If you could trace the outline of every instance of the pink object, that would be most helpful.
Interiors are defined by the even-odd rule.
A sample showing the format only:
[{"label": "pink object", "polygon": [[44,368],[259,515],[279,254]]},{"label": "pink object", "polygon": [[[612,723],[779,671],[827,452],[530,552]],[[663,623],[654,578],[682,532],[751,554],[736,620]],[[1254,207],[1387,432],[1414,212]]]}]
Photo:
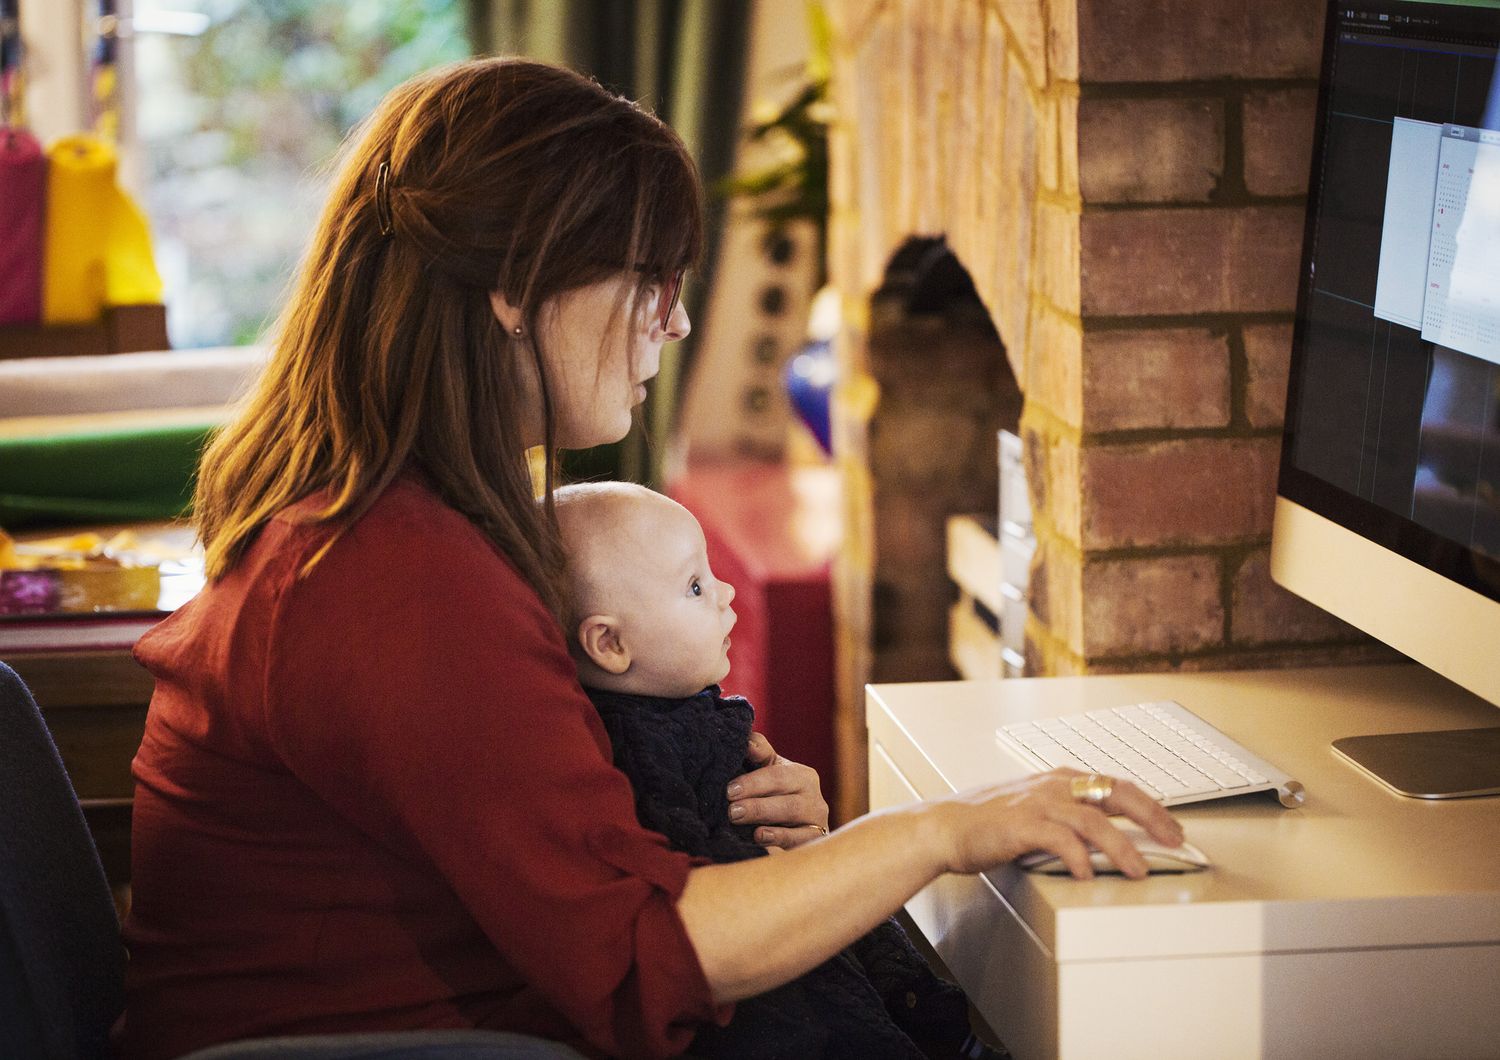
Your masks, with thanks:
[{"label": "pink object", "polygon": [[42,311],[43,240],[45,214],[46,159],[36,138],[25,129],[0,128],[0,324],[38,325],[41,321]]},{"label": "pink object", "polygon": [[[57,608],[60,590],[60,583],[55,571],[37,570],[0,570],[0,615],[42,614],[53,611]],[[0,639],[4,638],[5,630],[0,630]]]}]

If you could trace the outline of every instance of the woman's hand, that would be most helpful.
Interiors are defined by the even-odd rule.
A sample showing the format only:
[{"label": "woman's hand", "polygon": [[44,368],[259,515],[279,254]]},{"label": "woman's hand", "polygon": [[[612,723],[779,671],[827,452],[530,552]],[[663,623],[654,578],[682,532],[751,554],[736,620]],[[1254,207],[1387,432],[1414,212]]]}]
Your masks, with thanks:
[{"label": "woman's hand", "polygon": [[755,768],[731,781],[727,789],[730,818],[734,824],[757,824],[754,835],[756,842],[764,846],[789,849],[827,834],[828,807],[821,794],[818,775],[811,767],[792,762],[777,755],[767,739],[755,731],[750,738],[747,757]]},{"label": "woman's hand", "polygon": [[1146,875],[1146,863],[1129,839],[1107,819],[1107,813],[1118,813],[1140,824],[1156,841],[1174,846],[1183,842],[1183,830],[1169,812],[1130,782],[1114,779],[1112,792],[1099,806],[1080,801],[1070,793],[1070,782],[1083,774],[1064,768],[1013,782],[969,790],[936,803],[946,871],[973,874],[1037,849],[1056,853],[1076,878],[1089,879],[1094,876],[1089,860],[1090,847],[1103,851],[1126,875],[1136,879]]}]

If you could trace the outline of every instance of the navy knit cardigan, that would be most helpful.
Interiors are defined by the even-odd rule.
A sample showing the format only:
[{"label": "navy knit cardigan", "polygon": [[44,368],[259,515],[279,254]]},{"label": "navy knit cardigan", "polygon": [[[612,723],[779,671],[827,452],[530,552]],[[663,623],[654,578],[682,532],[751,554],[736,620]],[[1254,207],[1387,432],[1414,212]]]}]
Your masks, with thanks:
[{"label": "navy knit cardigan", "polygon": [[[694,1039],[692,1056],[722,1060],[816,1060],[918,1060],[926,1056],[959,1056],[969,1033],[966,999],[957,988],[935,977],[895,921],[887,921],[836,956],[779,988],[740,1002],[727,1027],[707,1027]],[[722,863],[763,856],[768,852],[753,841],[753,826],[732,824],[728,817],[727,784],[746,770],[745,756],[754,714],[750,703],[711,686],[693,697],[674,699],[588,690],[611,738],[615,764],[632,780],[640,823],[664,835],[674,849]]]}]

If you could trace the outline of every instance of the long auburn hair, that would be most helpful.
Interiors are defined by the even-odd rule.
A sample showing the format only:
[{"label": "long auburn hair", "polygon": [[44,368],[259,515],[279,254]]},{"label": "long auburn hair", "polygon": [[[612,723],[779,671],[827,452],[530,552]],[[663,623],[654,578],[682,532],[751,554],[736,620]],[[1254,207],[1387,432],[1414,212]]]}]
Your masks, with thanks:
[{"label": "long auburn hair", "polygon": [[[445,502],[466,516],[510,558],[556,614],[560,610],[563,562],[551,497],[556,427],[545,354],[536,327],[542,306],[559,294],[633,269],[639,274],[629,291],[631,320],[662,276],[697,261],[702,245],[703,210],[696,168],[677,135],[655,117],[575,72],[531,61],[493,58],[458,63],[415,78],[392,90],[350,139],[285,309],[273,329],[269,362],[248,402],[208,446],[201,463],[193,506],[210,579],[231,571],[269,519],[288,506],[322,490],[329,499],[310,518],[342,530],[361,515],[408,464],[420,469]],[[547,471],[543,505],[538,508],[525,456],[528,379],[539,380]],[[488,295],[496,289],[523,312],[524,339],[512,336],[497,321]],[[376,202],[380,164],[388,164],[388,202]]]}]

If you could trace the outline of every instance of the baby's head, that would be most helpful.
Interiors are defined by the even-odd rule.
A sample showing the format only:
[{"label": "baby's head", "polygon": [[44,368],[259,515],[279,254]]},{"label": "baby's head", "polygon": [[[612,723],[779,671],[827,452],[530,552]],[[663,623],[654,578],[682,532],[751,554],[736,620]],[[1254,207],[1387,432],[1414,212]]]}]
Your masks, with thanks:
[{"label": "baby's head", "polygon": [[556,510],[569,563],[570,603],[569,647],[578,664],[581,683],[592,688],[677,698],[690,696],[723,679],[729,671],[729,633],[738,618],[730,605],[735,594],[732,586],[715,578],[709,567],[703,532],[691,512],[668,498],[635,484],[613,482],[572,485],[556,490]]}]

